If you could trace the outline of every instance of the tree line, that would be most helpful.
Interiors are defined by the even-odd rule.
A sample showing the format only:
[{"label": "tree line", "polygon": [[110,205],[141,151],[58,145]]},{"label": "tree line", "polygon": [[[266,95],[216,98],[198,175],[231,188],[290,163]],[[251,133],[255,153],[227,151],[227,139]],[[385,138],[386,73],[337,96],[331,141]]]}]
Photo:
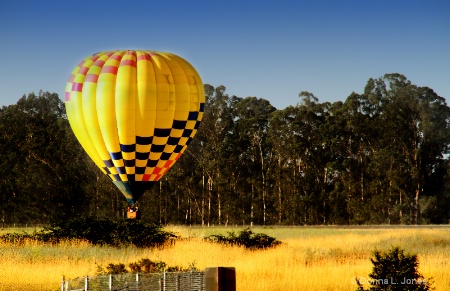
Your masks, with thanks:
[{"label": "tree line", "polygon": [[[431,88],[417,86],[400,74],[387,74],[382,77],[368,80],[363,93],[352,93],[342,102],[320,102],[314,94],[304,91],[299,94],[299,103],[278,110],[263,98],[229,96],[224,86],[205,85],[206,103],[204,117],[197,135],[177,163],[151,190],[147,191],[139,201],[143,221],[163,224],[242,225],[393,224],[448,223],[450,206],[449,172],[450,110],[444,98],[436,94]],[[107,176],[103,175],[90,160],[74,137],[67,120],[64,105],[56,93],[42,92],[37,95],[32,93],[22,97],[17,104],[0,108],[0,209],[2,217],[7,223],[48,223],[74,217],[123,217],[126,202]]]}]

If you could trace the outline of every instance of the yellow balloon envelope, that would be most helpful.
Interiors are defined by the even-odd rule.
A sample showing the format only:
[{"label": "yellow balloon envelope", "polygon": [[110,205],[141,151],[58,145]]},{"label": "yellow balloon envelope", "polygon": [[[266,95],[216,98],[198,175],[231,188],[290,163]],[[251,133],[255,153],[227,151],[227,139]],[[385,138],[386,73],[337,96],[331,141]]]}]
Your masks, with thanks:
[{"label": "yellow balloon envelope", "polygon": [[205,100],[203,84],[198,73],[186,60],[174,54],[151,51],[120,50],[97,53],[81,61],[71,74],[66,86],[65,95],[65,102],[68,119],[75,135],[85,150],[98,167],[111,178],[130,204],[134,204],[141,195],[161,178],[174,164],[186,149],[189,143],[195,135],[203,115]]}]

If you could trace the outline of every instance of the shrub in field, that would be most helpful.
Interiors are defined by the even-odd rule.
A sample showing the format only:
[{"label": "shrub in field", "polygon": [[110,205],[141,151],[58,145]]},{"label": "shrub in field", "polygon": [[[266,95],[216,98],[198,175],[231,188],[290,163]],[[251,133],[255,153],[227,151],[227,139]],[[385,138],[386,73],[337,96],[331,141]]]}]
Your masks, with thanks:
[{"label": "shrub in field", "polygon": [[128,220],[120,220],[116,221],[108,219],[101,219],[90,217],[85,218],[74,219],[58,223],[51,227],[44,228],[44,230],[30,234],[25,233],[21,234],[17,234],[11,233],[0,236],[0,241],[19,244],[27,240],[33,240],[45,242],[52,242],[56,243],[62,240],[79,239],[88,241],[93,244],[100,245],[122,246],[131,244],[140,247],[157,247],[162,246],[173,241],[177,236],[170,232],[164,231],[161,226],[144,224],[138,221]]},{"label": "shrub in field", "polygon": [[144,258],[137,262],[129,264],[129,268],[130,268],[132,272],[147,273],[152,273],[165,271],[164,270],[167,264],[161,261],[153,261],[149,259]]},{"label": "shrub in field", "polygon": [[227,232],[229,236],[219,235],[212,235],[205,237],[205,240],[225,244],[230,245],[234,245],[243,246],[249,249],[264,249],[274,247],[282,243],[275,238],[262,233],[255,233],[248,228],[239,232],[238,236],[233,232]]},{"label": "shrub in field", "polygon": [[110,263],[106,268],[106,270],[100,266],[97,267],[97,275],[110,274],[122,274],[130,272],[133,273],[160,273],[165,271],[170,272],[182,272],[187,271],[196,270],[195,266],[191,264],[188,268],[184,268],[180,266],[167,266],[166,262],[160,261],[153,261],[147,258],[145,258],[138,261],[129,264],[127,269],[125,265],[121,263],[115,264]]},{"label": "shrub in field", "polygon": [[[398,247],[394,247],[388,253],[382,253],[378,251],[374,251],[374,256],[371,260],[373,267],[372,273],[369,274],[370,279],[362,282],[361,278],[356,280],[358,287],[357,291],[366,291],[364,290],[375,291],[381,290],[390,291],[402,291],[406,290],[411,291],[423,291],[434,290],[431,286],[431,278],[425,279],[418,271],[418,266],[419,264],[416,255],[405,255],[403,250],[399,249]],[[363,286],[366,283],[371,284],[370,289],[364,289]]]},{"label": "shrub in field", "polygon": [[27,240],[31,240],[33,236],[27,233],[23,232],[24,233],[7,233],[3,235],[0,236],[0,242],[11,243],[16,244],[20,244],[26,241]]},{"label": "shrub in field", "polygon": [[114,264],[110,263],[106,268],[106,274],[121,274],[128,273],[128,272],[124,264]]},{"label": "shrub in field", "polygon": [[118,225],[116,235],[123,241],[127,244],[132,244],[138,247],[158,247],[173,243],[177,237],[174,233],[168,232],[163,230],[161,226],[155,225],[150,225],[144,224],[134,220],[122,220]]}]

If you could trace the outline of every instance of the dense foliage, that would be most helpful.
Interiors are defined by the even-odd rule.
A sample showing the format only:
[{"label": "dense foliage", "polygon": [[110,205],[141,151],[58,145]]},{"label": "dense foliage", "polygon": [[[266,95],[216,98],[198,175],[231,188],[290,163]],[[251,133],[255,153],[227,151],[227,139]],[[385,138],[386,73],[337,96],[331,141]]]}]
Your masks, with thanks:
[{"label": "dense foliage", "polygon": [[109,264],[105,267],[101,266],[97,266],[97,275],[109,274],[113,274],[136,273],[152,273],[173,272],[181,272],[192,271],[196,270],[195,265],[189,265],[189,267],[173,266],[168,266],[165,262],[157,260],[158,261],[153,261],[147,258],[144,258],[136,262],[129,263],[127,268],[125,264],[121,263],[116,264],[112,263]]},{"label": "dense foliage", "polygon": [[[448,168],[450,110],[444,98],[436,94],[431,88],[416,86],[400,74],[388,74],[378,79],[370,79],[361,94],[351,93],[344,102],[322,103],[311,93],[301,91],[299,103],[284,109],[276,109],[266,100],[254,97],[227,96],[225,86],[204,85],[207,101],[204,118],[197,135],[179,161],[157,185],[139,200],[144,222],[159,223],[216,225],[214,224],[398,224],[449,223],[450,198]],[[73,135],[66,118],[64,106],[56,94],[41,92],[22,97],[17,104],[0,108],[0,214],[6,223],[46,223],[73,217],[91,216],[102,217],[122,217],[126,202],[114,185],[91,162]]]},{"label": "dense foliage", "polygon": [[240,231],[238,235],[233,232],[228,232],[227,236],[219,234],[207,236],[205,240],[219,243],[227,245],[233,245],[242,246],[248,249],[254,250],[257,249],[265,249],[274,247],[282,243],[275,238],[270,236],[263,233],[255,233],[248,228]]},{"label": "dense foliage", "polygon": [[172,242],[176,238],[175,234],[163,230],[160,226],[152,225],[147,225],[135,220],[119,220],[115,221],[108,219],[99,219],[91,217],[75,219],[68,220],[32,233],[8,233],[0,236],[0,241],[18,244],[20,244],[28,240],[32,240],[56,243],[61,241],[74,239],[85,240],[93,244],[99,245],[122,246],[133,245],[139,247],[159,247]]},{"label": "dense foliage", "polygon": [[[426,279],[419,273],[418,269],[419,263],[416,255],[406,255],[403,250],[397,247],[393,247],[389,252],[383,253],[379,251],[374,251],[374,256],[371,260],[373,267],[372,273],[369,274],[370,279],[365,279],[363,283],[361,279],[355,279],[358,286],[357,291],[365,291],[363,290],[374,291],[382,290],[389,291],[401,291],[405,290],[414,291],[420,291],[435,290],[431,285],[431,278]],[[369,289],[364,288],[365,284],[370,285]]]}]

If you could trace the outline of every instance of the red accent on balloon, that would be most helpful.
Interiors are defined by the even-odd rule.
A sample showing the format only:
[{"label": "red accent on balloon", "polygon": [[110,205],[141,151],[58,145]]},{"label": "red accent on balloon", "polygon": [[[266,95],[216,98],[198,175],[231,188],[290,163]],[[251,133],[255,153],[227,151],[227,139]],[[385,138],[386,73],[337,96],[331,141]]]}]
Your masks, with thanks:
[{"label": "red accent on balloon", "polygon": [[122,60],[120,64],[120,66],[131,66],[136,68],[136,61],[132,60]]},{"label": "red accent on balloon", "polygon": [[110,59],[115,60],[116,60],[120,61],[122,58],[122,56],[120,55],[116,55],[118,54],[110,56]]},{"label": "red accent on balloon", "polygon": [[139,55],[137,58],[137,61],[146,60],[150,61],[151,60],[151,56],[147,54],[141,54],[143,55]]},{"label": "red accent on balloon", "polygon": [[87,74],[85,80],[85,82],[90,82],[97,83],[98,79],[99,76],[96,74]]},{"label": "red accent on balloon", "polygon": [[105,66],[104,68],[103,66],[101,73],[108,73],[115,74],[116,76],[118,69],[118,68],[114,66]]},{"label": "red accent on balloon", "polygon": [[81,92],[82,92],[83,84],[84,83],[78,83],[74,82],[72,85],[72,91]]},{"label": "red accent on balloon", "polygon": [[88,73],[89,68],[84,66],[81,66],[79,72],[78,70],[78,74],[86,75],[87,71]]},{"label": "red accent on balloon", "polygon": [[103,67],[105,63],[106,62],[100,59],[99,59],[95,61],[93,65],[93,66],[102,67]]},{"label": "red accent on balloon", "polygon": [[174,162],[174,160],[169,160],[165,163],[164,167],[166,168],[170,168]]}]

